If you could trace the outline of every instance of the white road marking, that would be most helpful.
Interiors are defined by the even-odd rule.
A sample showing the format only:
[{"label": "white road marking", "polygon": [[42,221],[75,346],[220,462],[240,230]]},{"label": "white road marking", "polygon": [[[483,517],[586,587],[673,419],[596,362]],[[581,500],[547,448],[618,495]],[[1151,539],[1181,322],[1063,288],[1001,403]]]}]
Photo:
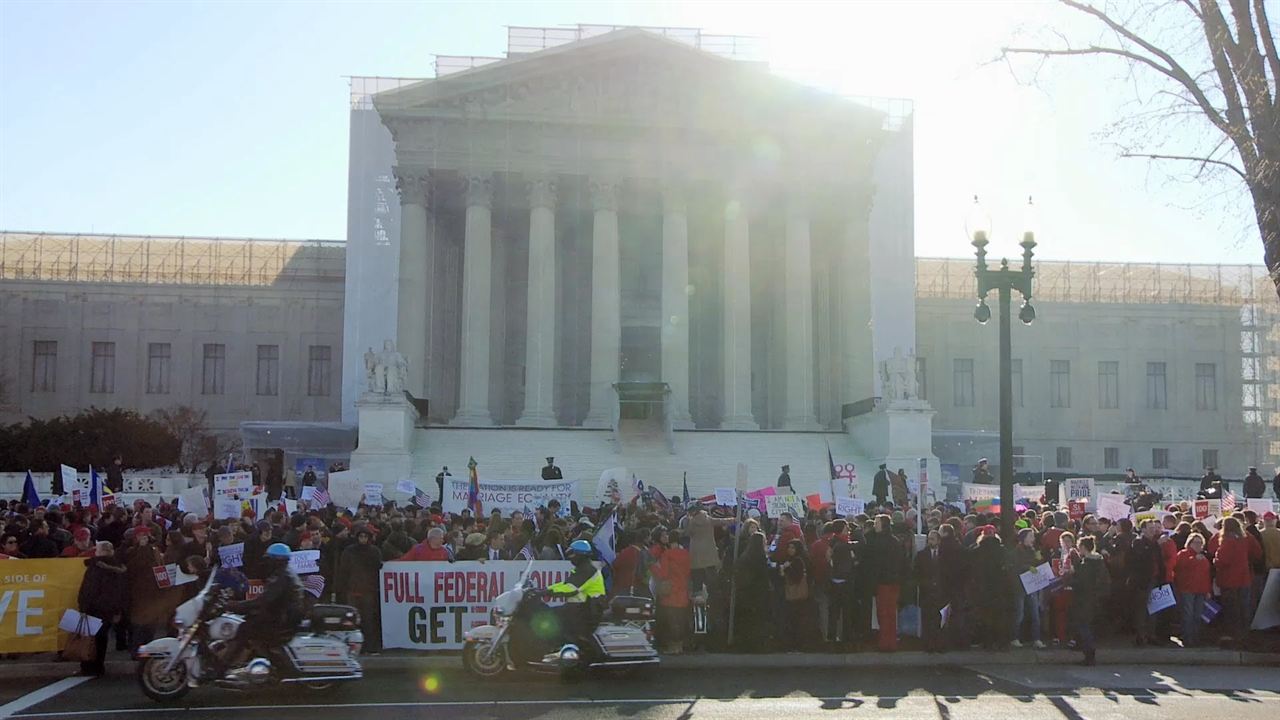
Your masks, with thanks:
[{"label": "white road marking", "polygon": [[[1157,699],[1162,701],[1214,699],[1223,701],[1227,696],[1212,693],[1190,694],[1119,693],[1109,690],[1107,694],[1089,695],[1072,694],[976,695],[940,695],[930,694],[887,696],[854,695],[823,697],[804,696],[719,698],[715,697],[596,699],[581,698],[559,699],[449,701],[419,701],[356,703],[245,705],[182,707],[182,713],[207,713],[320,709],[327,710],[373,708],[485,707],[579,705],[650,705],[695,704],[701,701],[739,702],[765,701],[773,705],[786,704],[811,709],[814,703],[859,701],[866,703],[885,701],[895,702],[917,700],[933,703],[938,700],[990,700],[994,698],[1022,702],[1041,700],[1144,700]],[[127,715],[143,713],[175,713],[175,707],[150,706],[149,707],[30,713],[20,714],[18,718],[40,718]],[[1278,702],[1280,696],[1250,696],[1253,702]]]},{"label": "white road marking", "polygon": [[21,711],[52,698],[65,691],[75,687],[91,679],[91,676],[69,676],[61,679],[49,685],[40,688],[14,700],[0,707],[0,720],[4,720]]}]

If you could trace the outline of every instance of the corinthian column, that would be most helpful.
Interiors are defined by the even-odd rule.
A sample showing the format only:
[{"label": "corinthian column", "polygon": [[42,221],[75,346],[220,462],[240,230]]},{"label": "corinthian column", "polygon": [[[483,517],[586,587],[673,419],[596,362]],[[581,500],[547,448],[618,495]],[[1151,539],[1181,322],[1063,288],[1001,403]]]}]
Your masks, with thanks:
[{"label": "corinthian column", "polygon": [[680,183],[669,183],[663,186],[662,265],[662,321],[660,338],[662,378],[669,386],[671,393],[668,399],[673,426],[680,429],[693,428],[693,423],[689,409],[689,256],[686,196],[687,188]]},{"label": "corinthian column", "polygon": [[396,321],[398,349],[408,361],[408,373],[406,389],[416,398],[426,398],[426,372],[428,331],[427,300],[429,290],[427,281],[430,192],[430,182],[428,177],[396,168],[395,175],[401,203],[400,248]]},{"label": "corinthian column", "polygon": [[725,214],[724,285],[724,380],[722,429],[749,430],[759,429],[752,413],[751,363],[751,320],[749,234],[749,221],[746,210],[741,201],[734,200],[727,204]]},{"label": "corinthian column", "polygon": [[594,210],[592,256],[591,353],[589,411],[583,422],[584,427],[611,427],[614,407],[617,401],[612,385],[618,381],[620,369],[620,269],[618,215],[617,211],[619,179],[611,177],[592,177],[588,183]]},{"label": "corinthian column", "polygon": [[516,424],[523,426],[554,426],[556,422],[553,410],[554,360],[556,327],[555,306],[555,218],[556,184],[553,176],[536,176],[527,181],[530,206],[528,297],[526,332],[525,403],[523,412]]},{"label": "corinthian column", "polygon": [[493,423],[489,408],[489,386],[492,246],[491,223],[492,180],[489,175],[464,175],[465,221],[460,369],[460,396],[459,409],[451,424],[470,426],[487,426]]},{"label": "corinthian column", "polygon": [[786,400],[784,418],[784,429],[816,431],[820,429],[814,412],[813,337],[813,290],[811,264],[810,220],[803,201],[794,198],[788,201],[784,253],[784,303],[786,315]]}]

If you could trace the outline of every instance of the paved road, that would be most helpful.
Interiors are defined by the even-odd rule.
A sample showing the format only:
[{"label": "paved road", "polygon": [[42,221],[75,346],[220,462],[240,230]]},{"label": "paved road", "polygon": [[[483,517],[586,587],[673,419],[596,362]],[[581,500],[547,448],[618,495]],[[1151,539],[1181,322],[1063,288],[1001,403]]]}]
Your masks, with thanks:
[{"label": "paved road", "polygon": [[330,694],[291,688],[252,693],[202,689],[191,693],[188,707],[162,707],[143,697],[131,677],[110,677],[84,682],[10,716],[14,718],[91,718],[140,720],[173,717],[249,720],[315,720],[326,718],[547,718],[570,720],[608,717],[683,718],[832,717],[832,709],[861,714],[890,711],[894,717],[940,720],[1016,720],[1025,717],[1151,720],[1221,717],[1243,720],[1280,718],[1280,672],[1273,668],[1131,667],[1084,668],[995,666],[988,667],[783,670],[746,670],[694,673],[659,672],[649,677],[626,678],[603,676],[568,686],[553,678],[527,676],[483,684],[455,670],[386,671]]}]

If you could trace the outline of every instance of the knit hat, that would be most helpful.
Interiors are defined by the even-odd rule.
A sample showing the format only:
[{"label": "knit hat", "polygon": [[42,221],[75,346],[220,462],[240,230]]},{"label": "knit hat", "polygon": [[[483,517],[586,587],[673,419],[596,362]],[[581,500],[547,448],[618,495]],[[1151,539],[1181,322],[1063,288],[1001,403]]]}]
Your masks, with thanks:
[{"label": "knit hat", "polygon": [[465,539],[465,545],[469,547],[478,547],[483,546],[486,542],[486,536],[482,533],[470,533]]},{"label": "knit hat", "polygon": [[1272,511],[1268,511],[1263,514],[1262,519],[1265,520],[1277,520],[1277,513]]},{"label": "knit hat", "polygon": [[985,525],[980,528],[980,535],[984,536],[991,535],[995,535],[998,529],[993,525]]},{"label": "knit hat", "polygon": [[145,525],[140,525],[133,528],[134,537],[143,536],[151,536],[151,530],[149,526]]}]

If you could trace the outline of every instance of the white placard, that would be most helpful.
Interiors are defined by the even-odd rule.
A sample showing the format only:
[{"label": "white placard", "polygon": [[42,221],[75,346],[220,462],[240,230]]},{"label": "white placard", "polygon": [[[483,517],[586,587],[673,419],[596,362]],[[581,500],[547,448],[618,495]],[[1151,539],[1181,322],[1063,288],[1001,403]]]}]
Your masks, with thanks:
[{"label": "white placard", "polygon": [[783,512],[789,512],[793,518],[801,519],[805,518],[804,501],[800,496],[793,494],[776,494],[766,497],[766,508],[767,516],[771,518],[779,518]]},{"label": "white placard", "polygon": [[1037,592],[1053,584],[1057,579],[1050,563],[1044,563],[1028,571],[1020,574],[1020,579],[1026,594],[1029,595]]},{"label": "white placard", "polygon": [[417,488],[411,480],[407,479],[402,479],[397,482],[396,488],[398,492],[411,496],[416,495]]},{"label": "white placard", "polygon": [[715,498],[717,506],[728,507],[734,507],[737,503],[737,491],[733,488],[715,488]]},{"label": "white placard", "polygon": [[195,514],[200,517],[206,516],[209,512],[209,507],[206,495],[207,487],[203,486],[198,486],[183,490],[179,496],[179,506],[182,511]]},{"label": "white placard", "polygon": [[1083,499],[1093,503],[1095,482],[1094,478],[1067,478],[1063,481],[1062,488],[1061,499],[1064,503],[1071,500],[1079,500]]},{"label": "white placard", "polygon": [[[601,503],[612,504],[629,502],[636,495],[632,491],[627,468],[623,467],[607,468],[601,474],[598,480],[596,494],[596,500]],[[450,479],[446,477],[446,488]]]},{"label": "white placard", "polygon": [[[579,481],[501,481],[480,479],[479,484],[479,499],[485,514],[497,509],[506,515],[514,511],[529,513],[548,504],[551,499],[558,500],[563,510],[567,510],[572,502],[579,500]],[[443,507],[444,512],[459,514],[468,507],[469,480],[465,478],[447,478],[444,486],[445,492]]]},{"label": "white placard", "polygon": [[856,498],[846,497],[837,497],[835,500],[835,511],[837,516],[844,517],[852,517],[865,513],[865,500]]},{"label": "white placard", "polygon": [[1260,519],[1265,512],[1275,512],[1275,500],[1268,498],[1253,498],[1246,500],[1246,509],[1255,511]]},{"label": "white placard", "polygon": [[82,484],[75,468],[69,465],[61,464],[60,471],[63,481],[63,488],[66,493],[70,493],[74,489],[80,488],[83,489],[88,489],[88,482]]},{"label": "white placard", "polygon": [[1131,510],[1130,506],[1126,504],[1124,495],[1110,494],[1101,494],[1098,498],[1097,516],[1109,519],[1114,522],[1122,518],[1128,518],[1131,514]]},{"label": "white placard", "polygon": [[1176,602],[1171,585],[1165,584],[1153,589],[1149,595],[1147,606],[1149,615],[1153,615],[1163,610],[1174,606]]},{"label": "white placard", "polygon": [[328,490],[331,501],[336,507],[355,507],[359,505],[364,493],[364,485],[354,470],[329,473],[328,482]]},{"label": "white placard", "polygon": [[242,513],[242,502],[238,499],[226,497],[218,497],[214,503],[214,510],[213,514],[215,519],[237,519],[241,517]]},{"label": "white placard", "polygon": [[214,476],[214,499],[221,497],[231,497],[245,499],[253,494],[253,480],[251,472],[239,472],[235,473],[218,474]]},{"label": "white placard", "polygon": [[318,566],[320,550],[297,550],[292,552],[290,557],[289,566],[296,574],[300,575],[320,572]]},{"label": "white placard", "polygon": [[1251,624],[1251,629],[1258,630],[1271,628],[1280,625],[1280,569],[1273,569],[1269,572],[1258,603],[1256,612]]},{"label": "white placard", "polygon": [[307,502],[312,502],[317,489],[315,486],[304,486],[301,491],[300,500]]},{"label": "white placard", "polygon": [[218,550],[222,567],[231,568],[243,566],[243,561],[244,543],[238,543],[230,545],[220,546]]},{"label": "white placard", "polygon": [[962,483],[962,496],[964,500],[978,501],[983,500],[997,500],[1000,496],[1000,487],[997,485],[991,485],[968,483]]},{"label": "white placard", "polygon": [[[68,608],[64,612],[59,621],[58,625],[58,629],[71,633],[76,633],[81,619],[81,613],[74,609]],[[88,636],[96,635],[101,628],[102,624],[102,620],[90,615],[84,615],[87,625],[86,629]]]},{"label": "white placard", "polygon": [[376,505],[382,504],[383,483],[365,483],[363,493],[365,504]]}]

